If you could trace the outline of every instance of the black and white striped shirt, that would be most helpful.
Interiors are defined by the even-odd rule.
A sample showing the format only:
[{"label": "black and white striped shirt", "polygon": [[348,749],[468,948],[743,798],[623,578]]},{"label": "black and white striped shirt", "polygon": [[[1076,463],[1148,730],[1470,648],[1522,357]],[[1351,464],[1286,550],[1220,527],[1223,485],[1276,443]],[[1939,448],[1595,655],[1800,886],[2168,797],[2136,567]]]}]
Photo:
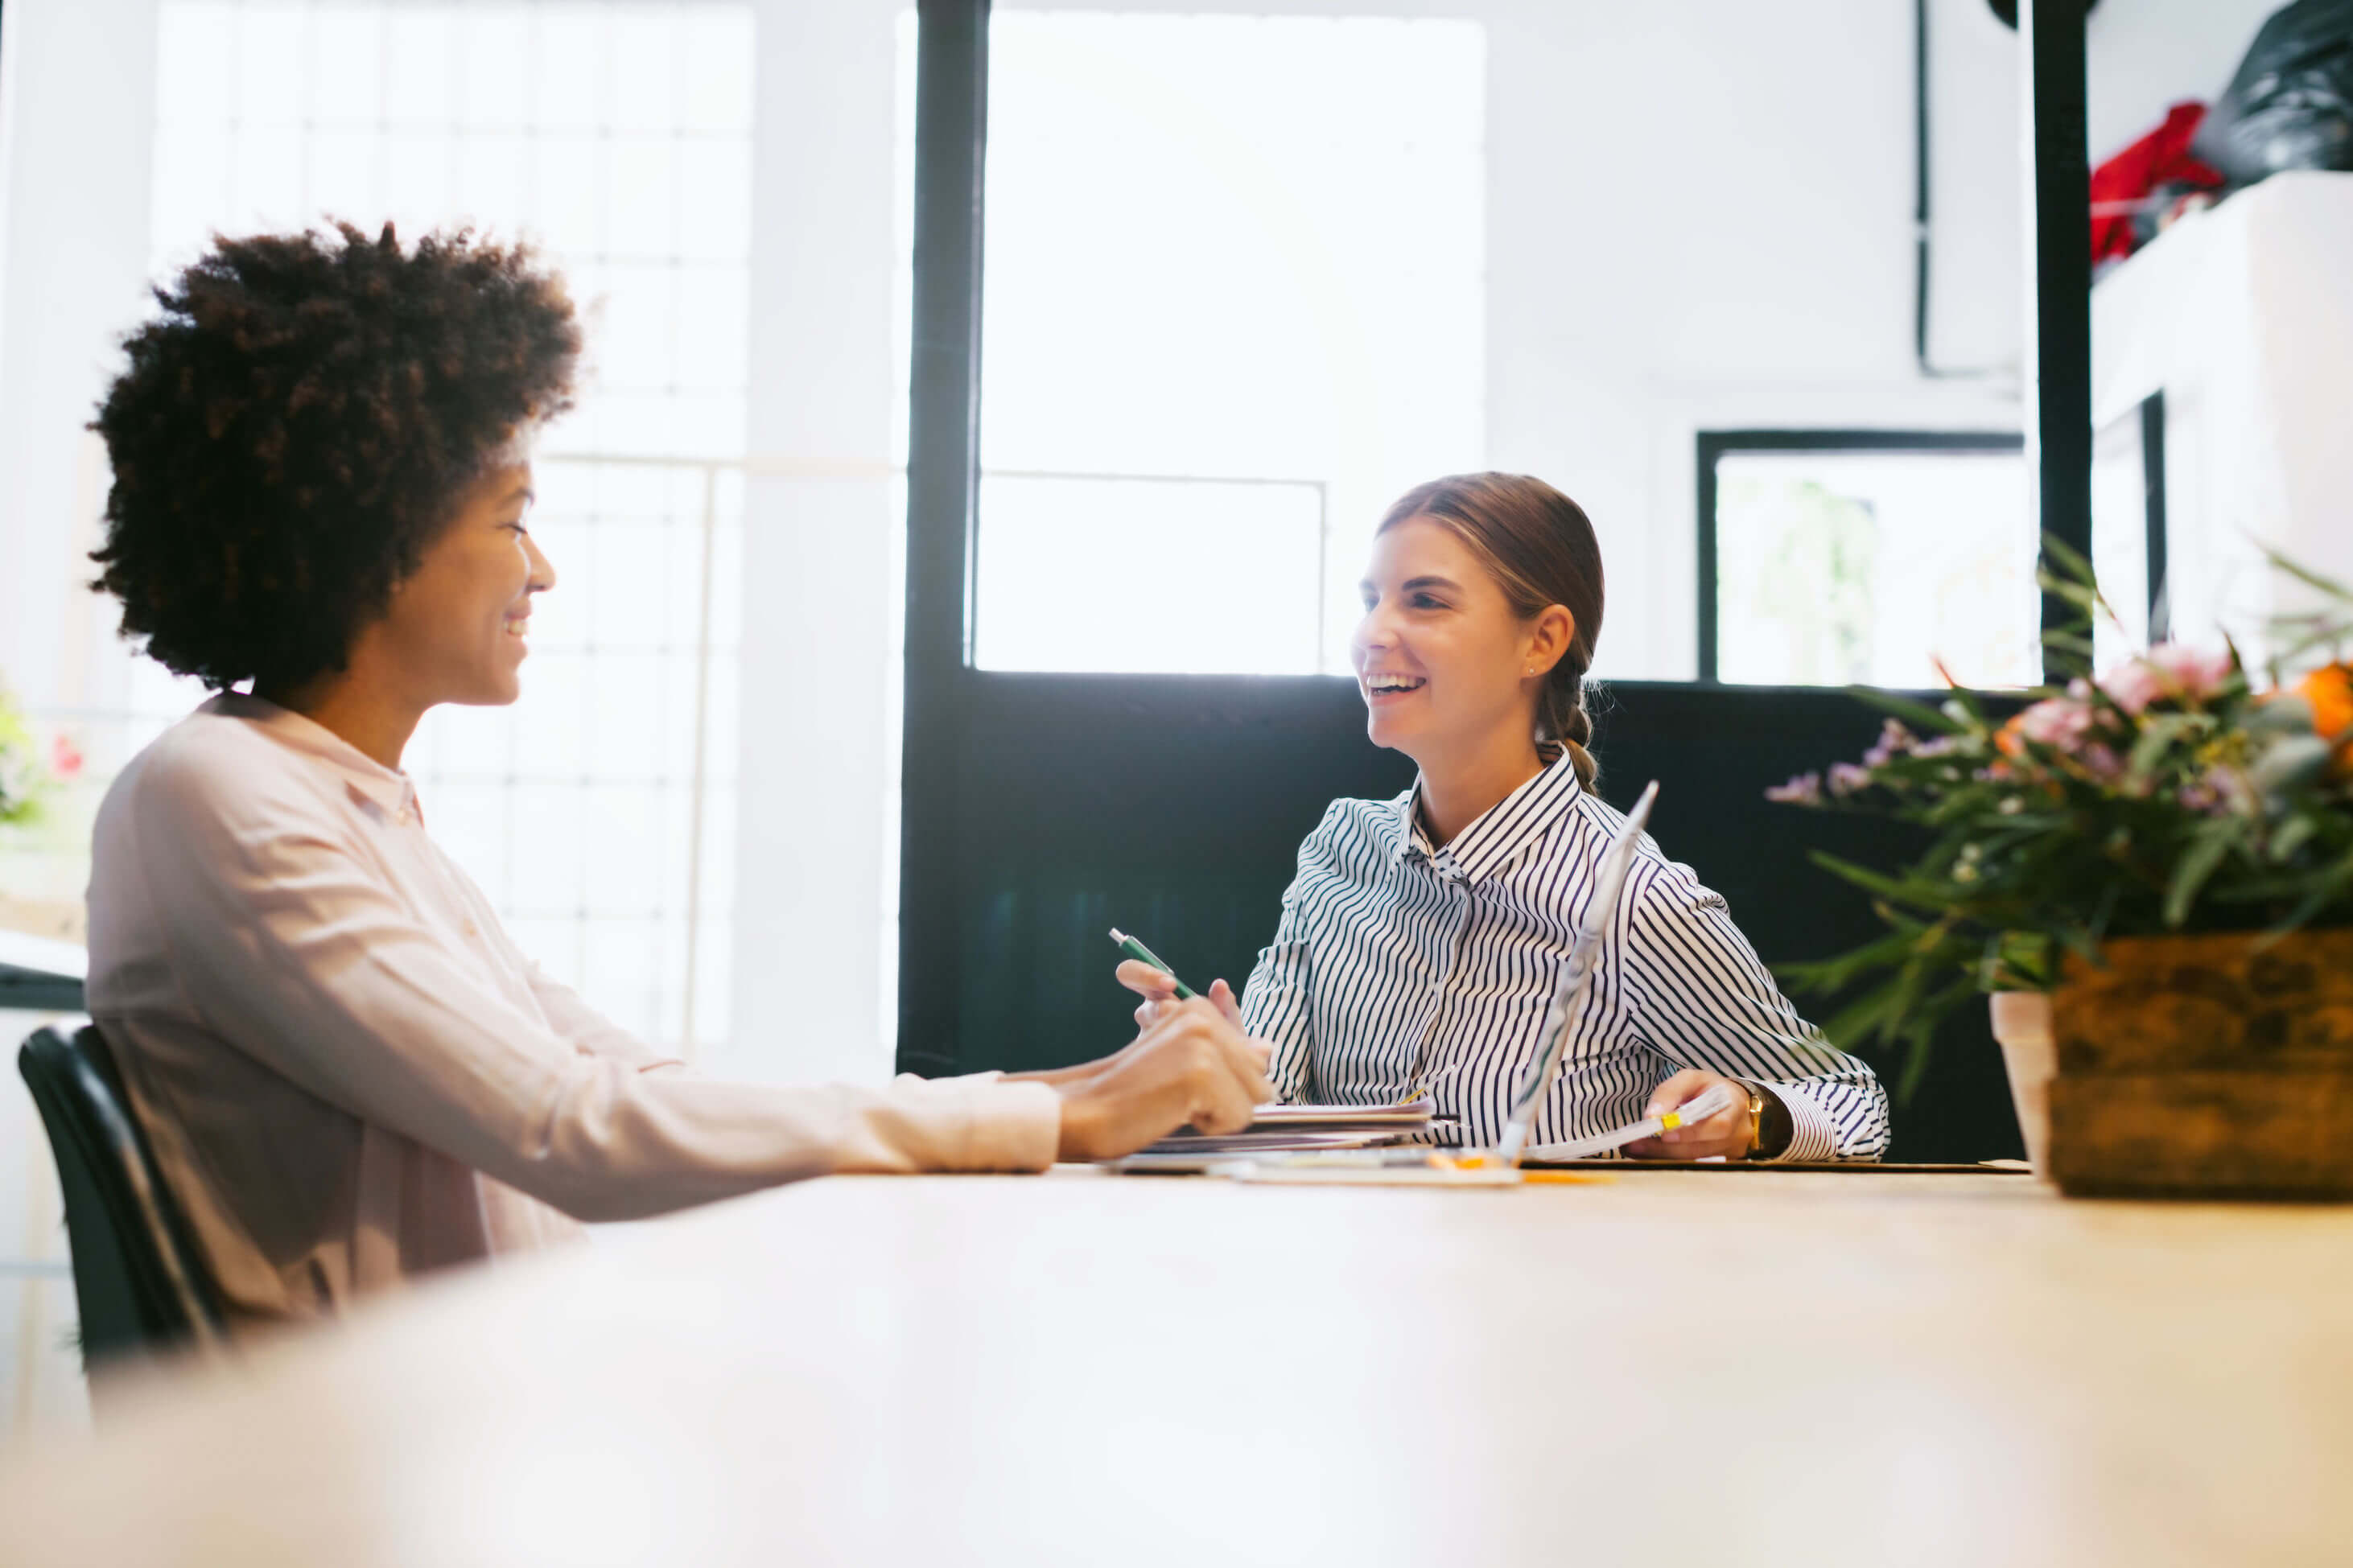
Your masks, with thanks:
[{"label": "black and white striped shirt", "polygon": [[[1558,968],[1567,958],[1607,847],[1626,818],[1580,785],[1569,759],[1547,746],[1546,769],[1436,849],[1420,827],[1418,785],[1391,801],[1336,800],[1303,846],[1274,942],[1261,953],[1241,1003],[1247,1032],[1273,1047],[1270,1077],[1282,1100],[1370,1105],[1427,1089],[1471,1145],[1493,1144],[1505,1121],[1512,1091],[1535,1052]],[[1772,1089],[1790,1110],[1795,1135],[1782,1158],[1870,1160],[1884,1152],[1889,1127],[1885,1092],[1867,1065],[1834,1048],[1795,1011],[1729,916],[1725,901],[1641,837],[1556,1082],[1533,1130],[1535,1143],[1578,1138],[1641,1119],[1651,1090],[1679,1068],[1693,1066]]]}]

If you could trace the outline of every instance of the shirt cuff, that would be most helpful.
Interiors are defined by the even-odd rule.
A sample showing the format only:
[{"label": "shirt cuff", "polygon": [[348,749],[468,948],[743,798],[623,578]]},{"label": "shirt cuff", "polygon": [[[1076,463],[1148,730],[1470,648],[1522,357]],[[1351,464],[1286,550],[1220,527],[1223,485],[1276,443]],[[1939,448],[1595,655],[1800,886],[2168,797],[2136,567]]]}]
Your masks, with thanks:
[{"label": "shirt cuff", "polygon": [[893,1082],[900,1086],[920,1086],[933,1092],[952,1089],[963,1098],[966,1121],[964,1145],[941,1169],[978,1172],[1038,1172],[1054,1164],[1060,1147],[1061,1096],[1050,1085],[1033,1080],[1007,1082],[1003,1072],[993,1070],[929,1081],[913,1074],[900,1074]]},{"label": "shirt cuff", "polygon": [[1775,1082],[1761,1085],[1778,1098],[1790,1114],[1793,1133],[1786,1149],[1762,1163],[1794,1161],[1830,1161],[1838,1159],[1835,1122],[1827,1110],[1812,1099],[1803,1085]]}]

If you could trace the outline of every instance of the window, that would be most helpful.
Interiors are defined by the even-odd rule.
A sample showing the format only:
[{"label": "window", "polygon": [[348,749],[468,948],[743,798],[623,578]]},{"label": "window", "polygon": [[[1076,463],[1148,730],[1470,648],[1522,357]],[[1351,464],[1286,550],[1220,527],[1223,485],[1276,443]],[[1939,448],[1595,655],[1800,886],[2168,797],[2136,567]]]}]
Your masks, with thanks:
[{"label": "window", "polygon": [[2040,598],[2033,578],[2038,553],[2021,437],[1994,433],[1751,431],[1703,433],[1699,438],[1700,678],[1742,683],[1936,688],[1951,679],[1974,686],[2024,686],[2041,679]]},{"label": "window", "polygon": [[1474,22],[1018,11],[998,7],[991,26],[978,516],[975,572],[975,660],[997,669],[1296,673],[1342,669],[1368,531],[1381,507],[1416,481],[1479,465],[1483,443],[1484,31]]},{"label": "window", "polygon": [[[160,15],[152,247],[155,272],[186,261],[210,231],[290,227],[343,215],[370,226],[390,216],[406,236],[458,221],[537,241],[565,274],[588,321],[589,351],[579,408],[553,428],[538,458],[533,527],[562,578],[538,612],[523,702],[509,709],[441,709],[427,717],[406,758],[437,838],[484,889],[525,951],[617,1022],[650,1040],[690,1048],[727,1037],[733,860],[736,631],[745,412],[753,18],[747,5],[164,3]],[[142,660],[133,679],[126,754],[200,696]]]}]

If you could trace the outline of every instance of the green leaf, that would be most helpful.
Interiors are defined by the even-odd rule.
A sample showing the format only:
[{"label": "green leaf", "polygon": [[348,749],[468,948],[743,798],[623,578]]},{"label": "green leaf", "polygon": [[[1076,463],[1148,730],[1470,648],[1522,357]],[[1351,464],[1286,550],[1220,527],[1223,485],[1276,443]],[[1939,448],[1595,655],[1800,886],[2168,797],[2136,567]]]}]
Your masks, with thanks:
[{"label": "green leaf", "polygon": [[2272,837],[2268,848],[2269,858],[2275,864],[2286,862],[2316,832],[2316,825],[2311,817],[2305,816],[2291,816]]},{"label": "green leaf", "polygon": [[1857,685],[1847,688],[1849,693],[1864,703],[1905,720],[1921,728],[1945,734],[1960,732],[1967,728],[1940,710],[1915,700],[1876,688]]},{"label": "green leaf", "polygon": [[1923,890],[1905,880],[1875,872],[1823,851],[1810,851],[1809,858],[1815,865],[1856,886],[1892,899],[1914,900],[1925,895]]},{"label": "green leaf", "polygon": [[2332,905],[2353,892],[2353,856],[2348,856],[2316,878],[2309,892],[2284,917],[2268,930],[2267,938],[2274,939],[2290,933]]},{"label": "green leaf", "polygon": [[2062,581],[2072,586],[2089,587],[2096,581],[2093,563],[2054,531],[2044,531],[2042,541],[2046,555],[2057,563]]},{"label": "green leaf", "polygon": [[1868,1045],[1879,1037],[1883,1021],[1895,990],[1894,984],[1891,983],[1876,989],[1844,1008],[1820,1026],[1826,1037],[1841,1048],[1852,1048]]},{"label": "green leaf", "polygon": [[2299,580],[2340,603],[2353,603],[2353,588],[2304,566],[2270,545],[2255,540],[2257,546],[2274,568]]},{"label": "green leaf", "polygon": [[2166,892],[2161,916],[2168,927],[2178,928],[2184,922],[2196,896],[2232,847],[2239,831],[2236,821],[2225,818],[2211,822],[2200,830],[2176,865]]}]

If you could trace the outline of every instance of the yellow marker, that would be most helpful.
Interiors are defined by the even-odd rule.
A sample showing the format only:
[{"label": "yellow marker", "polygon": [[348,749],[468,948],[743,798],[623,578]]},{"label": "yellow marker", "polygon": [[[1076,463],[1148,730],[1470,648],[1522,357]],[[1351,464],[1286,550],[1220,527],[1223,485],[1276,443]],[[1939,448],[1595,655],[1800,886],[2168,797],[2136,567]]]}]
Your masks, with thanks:
[{"label": "yellow marker", "polygon": [[1732,1108],[1736,1102],[1730,1084],[1718,1082],[1682,1106],[1641,1121],[1583,1139],[1533,1147],[1526,1150],[1524,1157],[1548,1162],[1562,1162],[1592,1158],[1646,1138],[1657,1136],[1669,1130],[1699,1122]]}]

